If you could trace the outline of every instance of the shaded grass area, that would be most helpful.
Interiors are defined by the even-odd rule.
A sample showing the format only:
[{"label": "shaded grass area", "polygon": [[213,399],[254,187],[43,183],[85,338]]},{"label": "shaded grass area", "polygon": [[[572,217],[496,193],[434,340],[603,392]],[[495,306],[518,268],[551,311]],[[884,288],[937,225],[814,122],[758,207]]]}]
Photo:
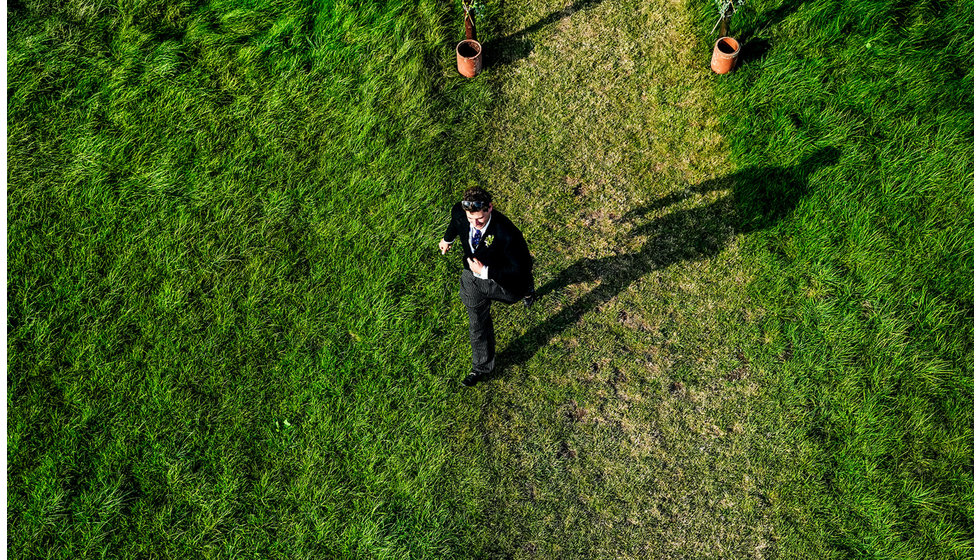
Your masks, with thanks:
[{"label": "shaded grass area", "polygon": [[452,53],[456,16],[437,3],[163,2],[15,2],[8,4],[8,519],[12,557],[438,557],[461,555],[462,506],[443,498],[450,449],[439,439],[446,417],[446,370],[462,359],[458,332],[445,327],[451,289],[432,279],[431,272],[451,269],[426,241],[437,238],[448,204],[452,168],[489,102],[486,86],[457,78]]},{"label": "shaded grass area", "polygon": [[[842,558],[969,558],[973,547],[973,181],[973,60],[972,5],[968,3],[861,1],[842,2],[758,2],[741,11],[732,22],[733,33],[743,41],[743,61],[734,73],[715,81],[723,122],[738,169],[797,161],[800,153],[826,145],[840,150],[841,158],[787,221],[750,239],[748,254],[759,273],[752,285],[753,302],[771,311],[747,353],[751,362],[774,373],[807,476],[784,492],[785,506],[804,522],[785,538],[803,543],[817,535],[828,544],[827,555]],[[712,21],[709,8],[699,3],[703,26]]]}]

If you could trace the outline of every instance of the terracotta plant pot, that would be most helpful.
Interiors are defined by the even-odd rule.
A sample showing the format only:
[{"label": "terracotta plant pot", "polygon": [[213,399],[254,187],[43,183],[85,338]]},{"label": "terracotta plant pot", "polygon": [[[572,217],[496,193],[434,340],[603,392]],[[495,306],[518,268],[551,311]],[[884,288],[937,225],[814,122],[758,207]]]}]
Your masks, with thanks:
[{"label": "terracotta plant pot", "polygon": [[482,47],[480,43],[474,40],[467,39],[458,43],[456,48],[457,58],[457,68],[460,74],[468,78],[476,77],[482,70]]},{"label": "terracotta plant pot", "polygon": [[718,74],[725,74],[731,71],[737,61],[741,46],[737,40],[731,37],[722,37],[717,40],[715,44],[710,66],[713,71]]}]

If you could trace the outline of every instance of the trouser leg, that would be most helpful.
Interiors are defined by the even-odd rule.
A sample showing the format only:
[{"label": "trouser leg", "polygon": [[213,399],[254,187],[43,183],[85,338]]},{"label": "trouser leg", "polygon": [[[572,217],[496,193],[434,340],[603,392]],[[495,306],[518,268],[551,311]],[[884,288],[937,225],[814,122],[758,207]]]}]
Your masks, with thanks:
[{"label": "trouser leg", "polygon": [[493,370],[495,354],[495,336],[490,308],[492,301],[479,284],[487,281],[476,279],[470,271],[464,270],[461,276],[461,282],[460,295],[463,303],[467,310],[469,322],[469,332],[472,351],[472,370],[476,373],[481,375],[488,374]]}]

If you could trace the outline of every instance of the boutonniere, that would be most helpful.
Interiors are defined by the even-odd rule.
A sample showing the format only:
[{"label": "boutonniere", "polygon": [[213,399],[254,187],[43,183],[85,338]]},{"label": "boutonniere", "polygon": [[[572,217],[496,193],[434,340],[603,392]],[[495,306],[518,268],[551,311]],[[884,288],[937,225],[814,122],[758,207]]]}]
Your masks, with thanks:
[{"label": "boutonniere", "polygon": [[489,235],[484,238],[485,239],[484,244],[489,248],[492,244],[494,240],[494,235]]}]

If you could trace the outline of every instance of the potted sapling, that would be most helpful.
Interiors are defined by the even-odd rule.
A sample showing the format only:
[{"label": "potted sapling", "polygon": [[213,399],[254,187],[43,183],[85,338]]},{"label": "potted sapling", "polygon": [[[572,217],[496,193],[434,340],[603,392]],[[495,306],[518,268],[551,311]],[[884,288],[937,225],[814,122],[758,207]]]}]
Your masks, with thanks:
[{"label": "potted sapling", "polygon": [[457,62],[457,68],[460,74],[468,78],[476,77],[482,70],[482,46],[476,38],[476,27],[475,20],[482,6],[473,2],[473,0],[462,0],[464,12],[464,20],[465,38],[456,45]]},{"label": "potted sapling", "polygon": [[730,36],[729,25],[731,18],[744,4],[746,0],[715,0],[720,16],[712,32],[720,28],[719,38],[715,42],[710,67],[716,74],[726,74],[732,70],[737,61],[741,46],[738,40]]}]

